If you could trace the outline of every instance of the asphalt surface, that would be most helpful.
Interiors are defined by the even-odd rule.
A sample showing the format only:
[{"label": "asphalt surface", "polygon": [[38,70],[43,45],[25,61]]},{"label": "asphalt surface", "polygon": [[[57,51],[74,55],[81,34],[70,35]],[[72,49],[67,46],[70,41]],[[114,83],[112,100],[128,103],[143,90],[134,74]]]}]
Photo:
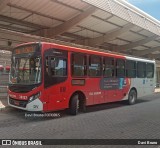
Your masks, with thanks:
[{"label": "asphalt surface", "polygon": [[[130,106],[123,102],[119,102],[99,105],[88,107],[86,113],[80,113],[76,116],[72,116],[68,114],[66,110],[52,113],[45,114],[37,113],[32,113],[8,107],[5,109],[0,111],[0,139],[63,139],[160,139],[160,93],[155,93],[149,96],[138,99],[137,104]],[[153,147],[160,148],[160,146],[144,146],[147,147]],[[77,147],[88,147],[88,146],[79,146]],[[100,146],[103,147],[109,147],[107,146]],[[89,146],[90,148],[95,146]],[[117,147],[116,145],[111,147]],[[119,147],[124,147],[123,145]],[[131,147],[130,145],[126,147]]]}]

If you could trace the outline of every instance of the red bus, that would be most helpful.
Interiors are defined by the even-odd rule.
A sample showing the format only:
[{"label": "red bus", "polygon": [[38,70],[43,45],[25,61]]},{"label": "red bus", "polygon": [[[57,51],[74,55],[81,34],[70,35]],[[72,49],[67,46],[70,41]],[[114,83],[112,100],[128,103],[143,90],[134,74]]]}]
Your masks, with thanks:
[{"label": "red bus", "polygon": [[110,102],[126,100],[130,105],[135,104],[137,97],[148,95],[154,92],[155,84],[155,61],[110,53],[78,48],[52,43],[41,42],[39,43],[27,43],[16,47],[12,53],[12,61],[10,75],[9,87],[8,104],[13,107],[29,111],[40,111],[44,112],[60,110],[69,108],[71,114],[76,115],[80,110],[85,111],[86,106]]}]

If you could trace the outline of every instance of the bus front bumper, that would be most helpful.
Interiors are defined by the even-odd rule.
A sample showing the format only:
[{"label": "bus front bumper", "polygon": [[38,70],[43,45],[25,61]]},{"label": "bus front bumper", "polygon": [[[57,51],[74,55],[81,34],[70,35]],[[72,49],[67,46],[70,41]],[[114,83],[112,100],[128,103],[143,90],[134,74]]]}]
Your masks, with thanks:
[{"label": "bus front bumper", "polygon": [[43,111],[43,104],[38,98],[34,100],[31,102],[20,100],[13,99],[8,96],[8,105],[12,107],[28,111]]}]

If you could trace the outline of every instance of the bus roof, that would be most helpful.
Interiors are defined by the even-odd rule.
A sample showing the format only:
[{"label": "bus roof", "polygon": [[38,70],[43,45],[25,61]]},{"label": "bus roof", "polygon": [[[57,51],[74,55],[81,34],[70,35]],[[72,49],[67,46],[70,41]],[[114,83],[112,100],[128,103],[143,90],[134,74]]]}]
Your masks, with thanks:
[{"label": "bus roof", "polygon": [[126,58],[126,59],[138,61],[148,62],[155,63],[155,60],[151,60],[142,58],[133,57],[129,56],[125,56]]},{"label": "bus roof", "polygon": [[136,56],[133,56],[122,53],[114,52],[107,50],[99,48],[92,47],[88,46],[82,45],[71,43],[69,43],[62,41],[55,40],[55,42],[30,42],[21,44],[15,47],[17,47],[25,45],[39,43],[43,44],[54,45],[60,47],[64,49],[66,48],[70,48],[70,49],[75,51],[76,48],[77,51],[90,52],[100,54],[104,54],[104,53],[111,56],[120,57],[125,57],[127,59],[141,61],[151,62],[155,63],[155,60],[152,60]]}]

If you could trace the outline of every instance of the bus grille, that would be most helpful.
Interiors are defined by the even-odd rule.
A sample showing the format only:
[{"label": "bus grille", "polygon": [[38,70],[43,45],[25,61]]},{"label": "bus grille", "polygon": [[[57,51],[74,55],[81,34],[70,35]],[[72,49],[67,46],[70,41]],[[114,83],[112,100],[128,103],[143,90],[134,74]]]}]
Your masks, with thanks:
[{"label": "bus grille", "polygon": [[9,102],[11,105],[15,105],[16,106],[25,108],[28,102],[28,101],[21,100],[17,100],[10,97],[9,98]]}]

